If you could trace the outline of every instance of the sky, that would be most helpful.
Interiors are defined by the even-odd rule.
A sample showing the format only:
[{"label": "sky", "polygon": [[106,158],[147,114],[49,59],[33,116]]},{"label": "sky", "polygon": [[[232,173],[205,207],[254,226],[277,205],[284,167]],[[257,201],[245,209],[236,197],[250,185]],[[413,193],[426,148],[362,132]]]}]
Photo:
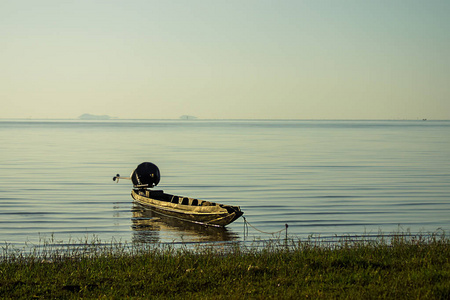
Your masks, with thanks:
[{"label": "sky", "polygon": [[85,113],[107,115],[124,119],[176,119],[185,114],[205,119],[450,119],[450,1],[424,0],[396,1],[313,0],[309,1],[221,0],[178,0],[164,1],[142,0],[38,0],[0,0],[0,118],[76,118]]}]

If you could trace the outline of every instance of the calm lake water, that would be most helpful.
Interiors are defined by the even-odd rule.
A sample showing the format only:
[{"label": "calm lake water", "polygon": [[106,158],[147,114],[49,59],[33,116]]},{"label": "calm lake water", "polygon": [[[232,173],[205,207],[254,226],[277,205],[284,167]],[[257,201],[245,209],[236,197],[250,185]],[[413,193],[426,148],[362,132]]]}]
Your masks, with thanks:
[{"label": "calm lake water", "polygon": [[146,161],[154,162],[161,170],[161,181],[157,188],[169,193],[240,206],[250,224],[263,232],[277,232],[289,224],[288,235],[294,238],[305,238],[311,235],[324,237],[386,233],[405,231],[431,233],[441,229],[450,232],[450,121],[205,121],[166,121],[74,121],[2,120],[0,126],[0,241],[19,246],[39,243],[44,238],[66,243],[81,241],[95,237],[105,242],[111,241],[152,243],[241,241],[273,238],[250,227],[244,237],[244,220],[240,218],[223,230],[192,225],[159,216],[133,203],[130,193],[132,184],[125,180],[115,183],[111,178],[118,173],[127,177],[139,163]]}]

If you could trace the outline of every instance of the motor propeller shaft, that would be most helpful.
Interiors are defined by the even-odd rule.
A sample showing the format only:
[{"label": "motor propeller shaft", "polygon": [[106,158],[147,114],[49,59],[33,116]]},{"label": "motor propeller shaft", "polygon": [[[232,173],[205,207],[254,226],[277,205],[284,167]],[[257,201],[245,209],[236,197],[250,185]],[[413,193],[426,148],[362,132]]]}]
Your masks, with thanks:
[{"label": "motor propeller shaft", "polygon": [[119,181],[119,179],[124,179],[131,180],[131,177],[121,177],[120,174],[115,174],[117,175],[113,177],[113,181],[116,181],[116,179],[118,183]]}]

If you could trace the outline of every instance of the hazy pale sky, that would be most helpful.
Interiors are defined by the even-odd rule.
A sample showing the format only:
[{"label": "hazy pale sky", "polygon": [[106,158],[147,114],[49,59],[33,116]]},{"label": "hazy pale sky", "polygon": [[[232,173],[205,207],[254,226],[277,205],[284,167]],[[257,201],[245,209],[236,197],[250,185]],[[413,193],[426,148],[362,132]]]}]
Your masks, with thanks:
[{"label": "hazy pale sky", "polygon": [[335,1],[193,0],[173,1],[119,0],[0,0],[0,118],[76,118],[83,113],[104,114],[121,118],[177,118],[182,115],[192,115],[206,119],[220,118],[271,119],[450,119],[450,0],[374,1]]}]

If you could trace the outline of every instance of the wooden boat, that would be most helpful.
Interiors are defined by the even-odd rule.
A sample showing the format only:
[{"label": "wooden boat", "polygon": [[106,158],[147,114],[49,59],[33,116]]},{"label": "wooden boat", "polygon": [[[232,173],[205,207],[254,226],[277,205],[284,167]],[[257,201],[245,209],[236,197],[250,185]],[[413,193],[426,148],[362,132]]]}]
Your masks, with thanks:
[{"label": "wooden boat", "polygon": [[134,187],[131,193],[132,198],[137,202],[142,205],[150,207],[159,213],[189,222],[212,226],[221,227],[228,225],[244,214],[238,206],[226,205],[188,197],[174,195],[165,193],[161,190],[153,190],[151,189],[159,183],[160,179],[160,173],[157,166],[148,162],[144,162],[137,167],[133,172],[130,177],[121,177],[118,173],[112,180],[127,179],[132,180]]}]

